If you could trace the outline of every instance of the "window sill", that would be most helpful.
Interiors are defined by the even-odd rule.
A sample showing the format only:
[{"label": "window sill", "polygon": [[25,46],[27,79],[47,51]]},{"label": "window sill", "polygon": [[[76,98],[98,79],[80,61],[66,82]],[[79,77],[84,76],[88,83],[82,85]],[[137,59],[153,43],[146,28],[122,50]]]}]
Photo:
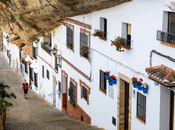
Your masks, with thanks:
[{"label": "window sill", "polygon": [[100,89],[99,90],[99,91],[106,95],[106,93]]},{"label": "window sill", "polygon": [[104,38],[99,37],[100,40],[107,41],[107,39],[102,39]]},{"label": "window sill", "polygon": [[161,44],[171,47],[175,48],[175,45],[165,42],[161,42]]},{"label": "window sill", "polygon": [[122,48],[129,50],[130,50],[130,46],[122,46]]},{"label": "window sill", "polygon": [[135,117],[144,124],[147,123],[141,119],[137,116]]}]

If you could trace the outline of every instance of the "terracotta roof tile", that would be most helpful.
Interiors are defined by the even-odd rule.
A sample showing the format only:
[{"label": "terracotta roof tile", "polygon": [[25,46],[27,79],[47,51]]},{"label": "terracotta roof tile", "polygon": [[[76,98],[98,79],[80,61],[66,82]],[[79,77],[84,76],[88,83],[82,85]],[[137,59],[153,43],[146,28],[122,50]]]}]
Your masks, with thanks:
[{"label": "terracotta roof tile", "polygon": [[21,49],[30,57],[34,56],[33,55],[33,50],[32,46],[25,46]]},{"label": "terracotta roof tile", "polygon": [[10,29],[11,28],[1,27],[5,30],[3,31],[6,31],[9,35],[13,33]]},{"label": "terracotta roof tile", "polygon": [[16,39],[18,40],[11,41],[11,43],[16,45],[20,45],[24,43],[21,39]]},{"label": "terracotta roof tile", "polygon": [[157,66],[146,68],[145,69],[145,70],[148,74],[150,79],[151,79],[160,83],[166,86],[172,87],[175,86],[175,75],[174,70],[170,68],[163,65],[159,65],[161,66]]}]

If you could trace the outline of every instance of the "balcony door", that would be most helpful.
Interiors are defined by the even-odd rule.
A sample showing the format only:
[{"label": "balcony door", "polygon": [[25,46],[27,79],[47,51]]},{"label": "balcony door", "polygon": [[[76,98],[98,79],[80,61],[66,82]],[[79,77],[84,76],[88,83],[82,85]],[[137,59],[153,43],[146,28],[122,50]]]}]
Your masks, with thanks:
[{"label": "balcony door", "polygon": [[170,117],[169,126],[169,130],[173,130],[173,126],[174,116],[174,92],[172,91],[170,91]]}]

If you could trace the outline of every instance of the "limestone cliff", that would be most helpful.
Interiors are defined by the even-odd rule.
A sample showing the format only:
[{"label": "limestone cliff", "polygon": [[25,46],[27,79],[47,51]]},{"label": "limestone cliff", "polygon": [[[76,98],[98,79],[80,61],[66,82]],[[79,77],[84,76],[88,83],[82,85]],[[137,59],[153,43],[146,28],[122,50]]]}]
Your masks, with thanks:
[{"label": "limestone cliff", "polygon": [[59,26],[59,21],[63,21],[65,17],[69,17],[79,15],[85,14],[111,7],[127,2],[132,1],[130,0],[0,0],[1,26],[7,25],[10,27],[14,34],[16,34],[27,44],[31,44],[31,40],[29,40],[29,37],[33,35],[37,37],[41,35],[48,35],[50,31],[54,29],[55,27]]}]

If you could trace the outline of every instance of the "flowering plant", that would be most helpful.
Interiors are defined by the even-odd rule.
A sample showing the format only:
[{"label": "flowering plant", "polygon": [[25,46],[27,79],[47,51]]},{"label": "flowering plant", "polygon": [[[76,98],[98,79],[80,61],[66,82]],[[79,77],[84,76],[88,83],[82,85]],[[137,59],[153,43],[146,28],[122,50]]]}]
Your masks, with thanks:
[{"label": "flowering plant", "polygon": [[132,79],[132,83],[137,83],[137,78],[133,77]]},{"label": "flowering plant", "polygon": [[122,38],[119,37],[117,38],[113,41],[111,39],[111,44],[112,42],[111,46],[114,46],[112,45],[116,46],[116,50],[120,52],[124,51],[123,52],[125,51],[123,50],[121,50],[122,45],[126,44],[125,43],[125,40]]},{"label": "flowering plant", "polygon": [[113,75],[111,76],[110,76],[113,80],[117,79],[115,78],[117,77]]},{"label": "flowering plant", "polygon": [[111,76],[108,78],[108,82],[112,82],[113,78]]},{"label": "flowering plant", "polygon": [[110,71],[105,71],[105,75],[109,75]]},{"label": "flowering plant", "polygon": [[142,88],[148,88],[148,84],[146,83],[142,85]]},{"label": "flowering plant", "polygon": [[142,85],[142,83],[143,79],[140,78],[138,82],[137,80],[137,85]]}]

